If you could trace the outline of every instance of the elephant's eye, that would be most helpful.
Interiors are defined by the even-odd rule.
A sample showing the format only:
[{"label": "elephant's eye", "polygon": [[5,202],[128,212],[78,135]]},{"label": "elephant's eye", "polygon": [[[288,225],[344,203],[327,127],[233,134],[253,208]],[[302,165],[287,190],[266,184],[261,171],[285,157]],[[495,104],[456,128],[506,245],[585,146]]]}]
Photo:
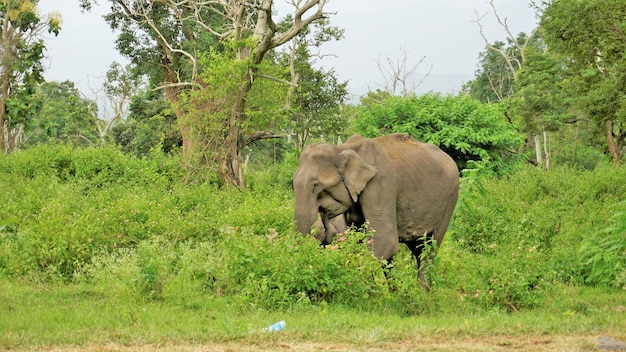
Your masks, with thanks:
[{"label": "elephant's eye", "polygon": [[313,193],[318,193],[321,189],[321,185],[319,181],[317,181],[313,182],[312,194]]}]

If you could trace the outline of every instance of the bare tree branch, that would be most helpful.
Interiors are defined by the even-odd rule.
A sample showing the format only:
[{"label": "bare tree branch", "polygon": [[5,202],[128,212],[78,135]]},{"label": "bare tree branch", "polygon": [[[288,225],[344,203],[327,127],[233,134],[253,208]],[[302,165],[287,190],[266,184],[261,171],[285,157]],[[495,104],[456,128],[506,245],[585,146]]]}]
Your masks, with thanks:
[{"label": "bare tree branch", "polygon": [[490,6],[494,16],[499,24],[505,31],[509,40],[516,48],[520,54],[521,60],[513,55],[511,55],[504,50],[496,47],[491,43],[485,34],[483,25],[481,21],[489,14],[487,12],[481,16],[475,10],[476,18],[474,21],[479,27],[479,32],[487,47],[503,57],[509,67],[510,71],[514,74],[520,69],[525,58],[525,50],[530,40],[533,36],[536,30],[536,28],[527,36],[523,44],[520,43],[510,29],[506,18],[502,18],[498,12],[494,4],[494,0],[489,0],[488,4]]},{"label": "bare tree branch", "polygon": [[423,64],[426,57],[422,56],[416,64],[409,66],[408,65],[410,55],[405,46],[401,48],[402,57],[394,62],[391,58],[386,57],[386,65],[382,65],[380,58],[377,61],[378,70],[381,74],[384,81],[383,89],[391,95],[395,95],[398,89],[401,89],[400,94],[405,97],[415,94],[417,89],[425,80],[430,74],[432,70],[432,64],[431,66],[426,74],[418,81],[413,80],[412,78],[416,73],[419,67]]}]

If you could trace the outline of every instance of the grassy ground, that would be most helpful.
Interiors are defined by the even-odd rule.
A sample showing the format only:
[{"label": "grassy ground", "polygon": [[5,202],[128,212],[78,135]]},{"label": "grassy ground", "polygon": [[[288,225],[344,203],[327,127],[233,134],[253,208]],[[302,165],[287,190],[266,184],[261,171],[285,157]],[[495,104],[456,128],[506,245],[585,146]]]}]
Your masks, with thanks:
[{"label": "grassy ground", "polygon": [[[494,351],[505,350],[592,351],[597,349],[598,340],[602,335],[626,340],[626,300],[621,292],[582,288],[561,287],[541,308],[510,313],[482,310],[459,298],[455,300],[451,292],[432,292],[433,300],[451,304],[451,308],[442,308],[422,315],[400,316],[392,312],[357,311],[348,307],[312,306],[274,311],[269,311],[224,298],[207,298],[183,306],[154,301],[125,300],[114,293],[96,293],[81,285],[52,285],[20,284],[3,280],[0,284],[0,350],[105,351],[209,351],[354,350],[366,351],[399,350],[441,350]],[[272,333],[259,332],[263,328],[278,320],[286,320],[287,326],[284,331]]]}]

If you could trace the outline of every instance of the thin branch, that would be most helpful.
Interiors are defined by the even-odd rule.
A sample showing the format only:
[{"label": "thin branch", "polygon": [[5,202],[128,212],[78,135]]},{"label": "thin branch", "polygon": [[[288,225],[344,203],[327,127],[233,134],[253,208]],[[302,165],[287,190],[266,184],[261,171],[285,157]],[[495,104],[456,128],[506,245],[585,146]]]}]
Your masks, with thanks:
[{"label": "thin branch", "polygon": [[405,97],[415,93],[418,87],[422,84],[432,71],[433,66],[432,65],[426,74],[416,83],[415,80],[411,80],[411,77],[414,76],[418,69],[424,62],[426,56],[422,56],[417,63],[409,67],[408,62],[409,54],[405,47],[401,48],[402,58],[394,62],[388,56],[386,59],[386,66],[382,65],[380,58],[377,61],[377,65],[378,69],[381,74],[384,81],[384,87],[385,91],[392,95],[396,94],[397,89],[401,86],[401,94]]},{"label": "thin branch", "polygon": [[[294,22],[290,28],[276,38],[272,39],[270,46],[272,48],[282,45],[295,36],[304,28],[313,22],[326,17],[331,14],[323,11],[324,7],[328,0],[307,0],[304,5],[305,6],[300,7],[301,1],[296,1],[292,0],[291,3],[295,8]],[[317,5],[317,9],[309,17],[303,18],[306,13],[316,5]]]},{"label": "thin branch", "polygon": [[[493,11],[494,16],[500,25],[505,31],[512,42],[519,51],[522,56],[524,47],[520,46],[516,38],[511,31],[509,27],[507,22],[507,18],[502,19],[497,10],[494,4],[494,0],[489,0],[489,4]],[[519,70],[521,67],[521,62],[514,57],[512,58],[517,64]],[[523,60],[523,55],[522,58]]]},{"label": "thin branch", "polygon": [[517,70],[513,66],[512,58],[503,50],[498,48],[491,44],[484,33],[483,25],[481,22],[487,15],[487,13],[481,16],[478,15],[478,12],[475,12],[477,18],[472,21],[478,24],[479,28],[479,32],[485,43],[488,48],[496,52],[502,56],[509,67],[510,70],[514,75]]},{"label": "thin branch", "polygon": [[192,64],[192,81],[197,75],[197,62],[195,56],[182,49],[172,47],[171,45],[159,29],[150,16],[151,8],[151,3],[161,3],[165,4],[163,1],[155,0],[149,3],[147,8],[142,6],[142,12],[136,12],[127,5],[124,0],[115,0],[122,8],[127,15],[139,24],[144,24],[154,31],[157,37],[156,39],[158,44],[166,51],[166,55],[169,57],[171,53],[177,53],[186,57]]},{"label": "thin branch", "polygon": [[243,138],[242,143],[241,141],[242,146],[246,146],[256,141],[266,139],[272,139],[281,138],[284,136],[275,134],[273,132],[267,131],[259,131],[261,132],[256,132],[250,135]]},{"label": "thin branch", "polygon": [[255,73],[254,76],[271,80],[296,88],[298,87],[298,85],[293,83],[294,82],[289,81],[279,78],[272,76],[259,73]]},{"label": "thin branch", "polygon": [[194,82],[179,82],[175,83],[169,83],[163,84],[152,89],[154,91],[162,90],[165,89],[169,88],[186,87],[192,87],[201,88],[203,87],[199,84]]}]

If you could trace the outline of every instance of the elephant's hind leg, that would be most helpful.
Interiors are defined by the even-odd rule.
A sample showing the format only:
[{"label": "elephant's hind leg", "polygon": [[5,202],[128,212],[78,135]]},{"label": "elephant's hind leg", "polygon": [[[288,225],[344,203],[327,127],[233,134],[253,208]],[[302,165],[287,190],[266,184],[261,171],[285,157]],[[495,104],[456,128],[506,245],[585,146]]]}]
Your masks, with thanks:
[{"label": "elephant's hind leg", "polygon": [[414,256],[416,261],[416,266],[421,287],[426,291],[430,291],[430,281],[426,275],[428,268],[436,255],[436,248],[432,248],[432,243],[433,233],[428,233],[423,236],[415,240],[406,242],[406,244]]}]

